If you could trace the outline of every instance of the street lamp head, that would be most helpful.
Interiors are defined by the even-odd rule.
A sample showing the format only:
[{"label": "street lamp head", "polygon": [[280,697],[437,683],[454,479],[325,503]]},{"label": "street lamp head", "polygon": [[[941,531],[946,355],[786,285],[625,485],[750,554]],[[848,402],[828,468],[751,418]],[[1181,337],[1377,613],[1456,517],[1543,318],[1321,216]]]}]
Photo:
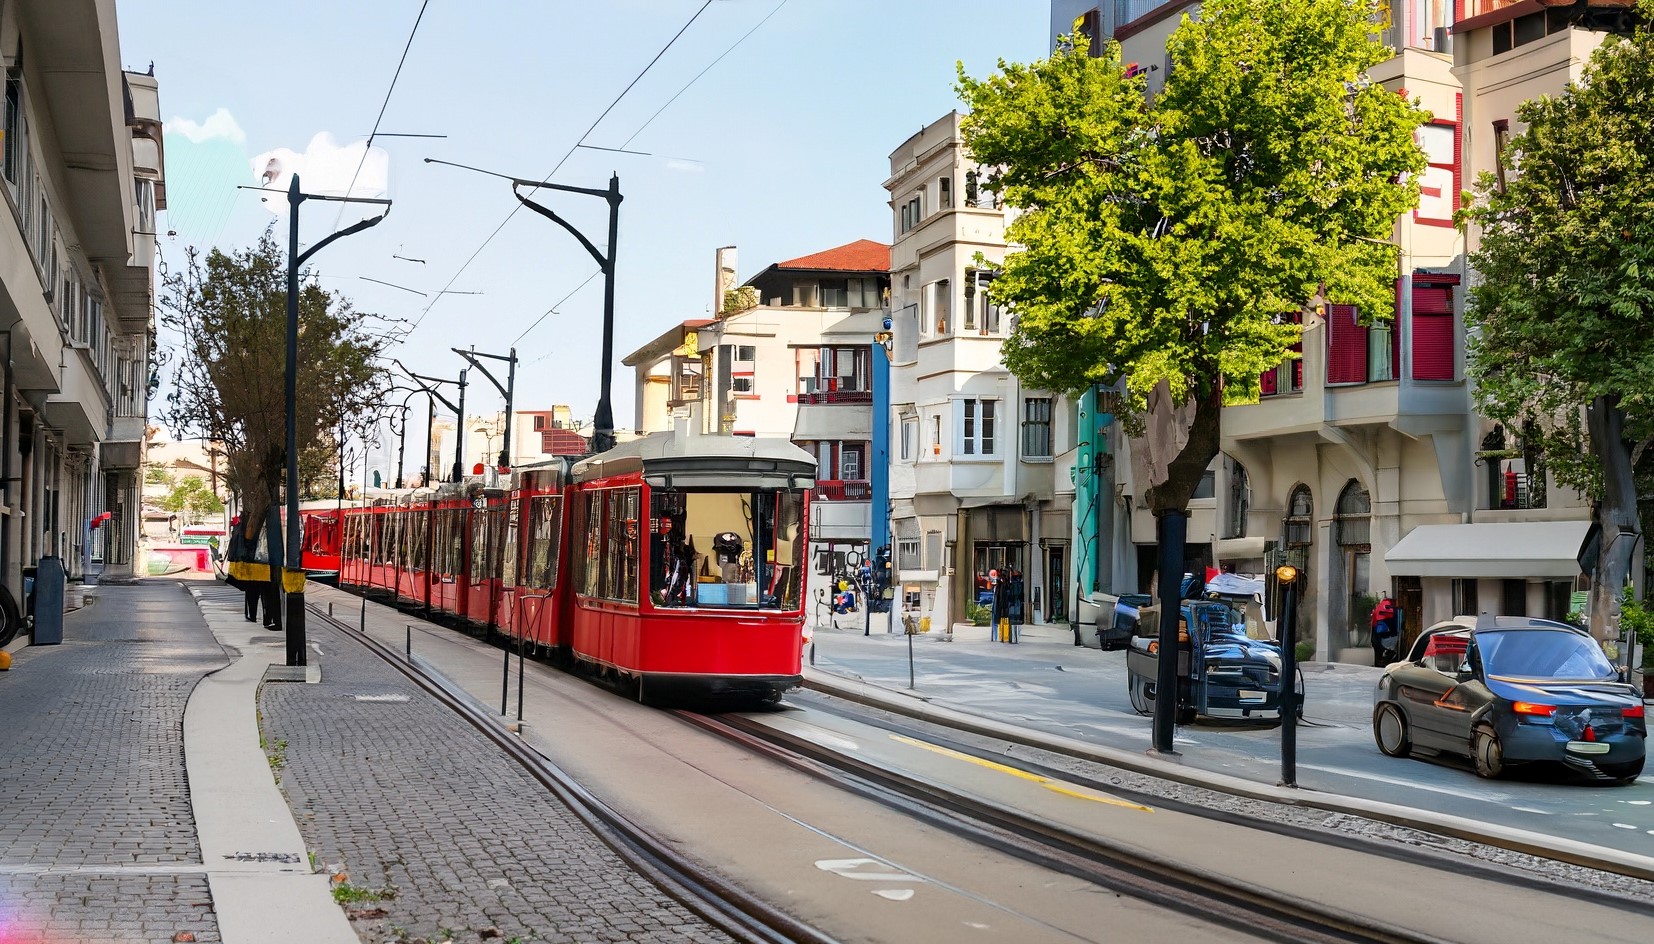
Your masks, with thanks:
[{"label": "street lamp head", "polygon": [[1278,583],[1287,584],[1291,584],[1295,582],[1298,575],[1298,571],[1296,567],[1289,565],[1284,565],[1276,568],[1276,575]]}]

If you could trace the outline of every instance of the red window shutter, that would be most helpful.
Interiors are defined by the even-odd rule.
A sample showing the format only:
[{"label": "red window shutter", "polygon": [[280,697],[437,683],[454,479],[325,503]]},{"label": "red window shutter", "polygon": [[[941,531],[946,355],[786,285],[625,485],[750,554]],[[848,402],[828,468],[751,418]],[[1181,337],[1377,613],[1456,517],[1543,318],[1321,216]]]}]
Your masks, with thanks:
[{"label": "red window shutter", "polygon": [[1457,337],[1453,308],[1453,289],[1451,285],[1415,282],[1413,294],[1412,345],[1412,378],[1418,380],[1452,381],[1456,379],[1456,357]]},{"label": "red window shutter", "polygon": [[1327,325],[1328,343],[1327,384],[1345,384],[1366,383],[1369,377],[1368,352],[1369,328],[1359,322],[1357,308],[1347,305],[1333,305],[1328,308]]},{"label": "red window shutter", "polygon": [[1271,369],[1263,373],[1260,378],[1260,388],[1261,396],[1273,396],[1278,392],[1277,383],[1278,369]]}]

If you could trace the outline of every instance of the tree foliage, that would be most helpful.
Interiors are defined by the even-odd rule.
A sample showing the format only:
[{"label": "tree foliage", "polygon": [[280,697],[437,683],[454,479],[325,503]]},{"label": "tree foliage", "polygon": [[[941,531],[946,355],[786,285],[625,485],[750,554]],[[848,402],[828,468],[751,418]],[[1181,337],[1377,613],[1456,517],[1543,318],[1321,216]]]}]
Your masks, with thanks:
[{"label": "tree foliage", "polygon": [[[1654,438],[1654,218],[1654,127],[1648,113],[1654,98],[1654,30],[1645,24],[1628,37],[1606,39],[1580,75],[1561,95],[1526,102],[1516,112],[1525,129],[1511,140],[1503,157],[1507,171],[1503,184],[1491,173],[1479,178],[1460,220],[1480,231],[1480,246],[1469,256],[1480,280],[1470,289],[1467,319],[1473,330],[1468,368],[1484,411],[1514,428],[1525,428],[1559,481],[1587,492],[1597,503],[1596,519],[1607,535],[1592,616],[1597,631],[1613,625],[1634,542],[1612,536],[1639,530],[1635,467]],[[1654,2],[1642,0],[1643,24],[1654,22]]]},{"label": "tree foliage", "polygon": [[[192,250],[186,268],[166,277],[160,305],[162,322],[184,338],[163,418],[176,432],[224,444],[230,487],[242,497],[247,527],[256,528],[283,476],[286,457],[284,376],[286,316],[286,259],[268,229],[255,246],[229,255],[214,249],[203,259]],[[354,419],[380,410],[387,378],[377,359],[390,340],[377,317],[356,311],[347,299],[320,288],[311,272],[302,273],[299,301],[299,345],[296,423],[299,444],[317,444],[345,418]]]},{"label": "tree foliage", "polygon": [[169,483],[170,491],[158,501],[158,505],[166,511],[186,514],[186,521],[197,521],[211,514],[221,513],[224,509],[223,503],[200,476],[187,476]]},{"label": "tree foliage", "polygon": [[1018,214],[1006,229],[1011,251],[993,284],[994,295],[1016,313],[1016,328],[1004,349],[1005,365],[1027,385],[1066,392],[1124,380],[1129,412],[1141,416],[1155,387],[1164,384],[1176,403],[1196,402],[1193,429],[1165,484],[1148,493],[1155,509],[1182,509],[1218,448],[1217,418],[1223,404],[1257,399],[1260,374],[1287,359],[1302,330],[1289,319],[1325,286],[1326,297],[1357,305],[1371,319],[1391,316],[1398,262],[1390,239],[1398,216],[1417,202],[1416,174],[1425,166],[1413,132],[1428,117],[1416,105],[1370,81],[1365,71],[1391,55],[1376,39],[1374,0],[1207,0],[1197,21],[1185,16],[1168,44],[1172,65],[1163,91],[1148,99],[1143,74],[1129,71],[1117,44],[1104,40],[1091,55],[1084,37],[1029,65],[999,63],[999,73],[978,81],[960,72],[959,90],[971,113],[963,121],[963,139],[974,160],[997,169],[988,182]]}]

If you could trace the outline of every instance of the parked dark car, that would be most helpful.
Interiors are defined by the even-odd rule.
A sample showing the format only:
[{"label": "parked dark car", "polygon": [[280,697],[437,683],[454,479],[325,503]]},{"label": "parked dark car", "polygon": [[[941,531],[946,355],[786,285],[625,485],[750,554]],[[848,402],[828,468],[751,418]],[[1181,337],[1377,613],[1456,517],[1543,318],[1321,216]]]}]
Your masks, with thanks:
[{"label": "parked dark car", "polygon": [[1386,668],[1376,689],[1373,728],[1379,750],[1392,757],[1406,757],[1416,750],[1469,756],[1480,776],[1495,779],[1521,763],[1556,761],[1596,779],[1630,783],[1643,771],[1647,733],[1641,694],[1624,681],[1590,634],[1565,624],[1532,618],[1483,616],[1440,623],[1421,634],[1406,657]]},{"label": "parked dark car", "polygon": [[[1248,718],[1278,716],[1281,703],[1281,658],[1277,642],[1247,637],[1244,611],[1227,600],[1210,599],[1182,601],[1181,615],[1188,637],[1179,651],[1180,706],[1179,723],[1188,723],[1197,715]],[[1158,655],[1158,624],[1140,625],[1127,650],[1128,692],[1134,709],[1145,715],[1153,712]]]}]

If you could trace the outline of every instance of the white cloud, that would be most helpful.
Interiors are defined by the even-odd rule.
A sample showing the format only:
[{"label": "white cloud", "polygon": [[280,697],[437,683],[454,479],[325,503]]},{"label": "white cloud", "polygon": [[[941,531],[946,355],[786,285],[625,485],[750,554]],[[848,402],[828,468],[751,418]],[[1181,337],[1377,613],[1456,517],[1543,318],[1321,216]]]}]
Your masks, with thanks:
[{"label": "white cloud", "polygon": [[[389,153],[381,148],[366,149],[366,140],[340,146],[326,131],[315,135],[302,153],[286,148],[278,148],[255,156],[250,162],[253,178],[259,185],[276,190],[287,190],[293,175],[298,173],[304,192],[321,195],[367,197],[384,197],[388,191]],[[279,215],[286,211],[286,201],[281,199],[265,199],[264,206]]]},{"label": "white cloud", "polygon": [[164,130],[181,134],[193,143],[198,144],[217,138],[222,138],[242,145],[246,139],[245,133],[236,120],[227,109],[220,107],[201,124],[187,118],[176,117],[165,123]]}]

